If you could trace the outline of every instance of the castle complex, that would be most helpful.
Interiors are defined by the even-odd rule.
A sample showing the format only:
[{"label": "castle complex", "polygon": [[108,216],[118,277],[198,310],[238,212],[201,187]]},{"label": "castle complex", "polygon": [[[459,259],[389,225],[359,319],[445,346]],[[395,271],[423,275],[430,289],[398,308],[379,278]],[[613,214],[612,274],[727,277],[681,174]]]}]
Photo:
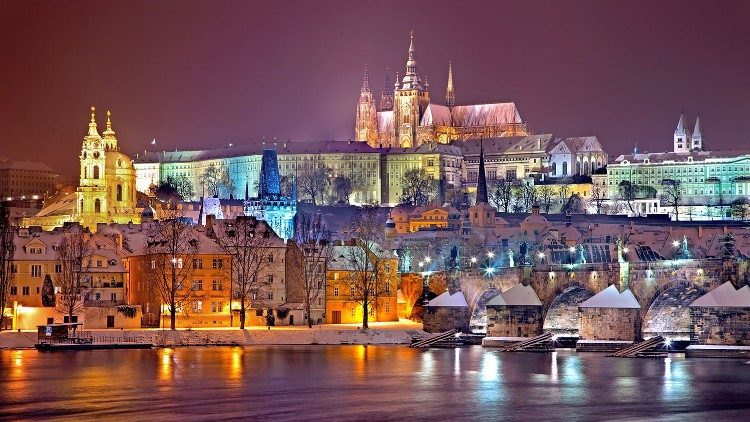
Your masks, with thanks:
[{"label": "castle complex", "polygon": [[390,77],[386,74],[386,82],[380,98],[380,110],[376,112],[376,105],[370,85],[369,74],[366,68],[357,106],[355,133],[355,139],[375,147],[412,147],[433,141],[445,144],[458,140],[462,141],[482,138],[516,136],[528,136],[527,125],[523,122],[514,102],[471,105],[455,105],[452,63],[449,63],[448,78],[444,105],[430,102],[429,83],[419,75],[418,71],[412,31],[404,77],[400,82],[398,76],[391,92]]}]

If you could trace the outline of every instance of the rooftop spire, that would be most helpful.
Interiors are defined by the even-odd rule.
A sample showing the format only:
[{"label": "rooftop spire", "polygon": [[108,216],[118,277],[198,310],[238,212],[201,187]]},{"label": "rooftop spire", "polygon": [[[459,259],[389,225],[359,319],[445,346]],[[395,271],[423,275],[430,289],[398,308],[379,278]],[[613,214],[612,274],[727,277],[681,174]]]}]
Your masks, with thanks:
[{"label": "rooftop spire", "polygon": [[392,110],[393,106],[393,94],[392,85],[389,73],[389,69],[390,68],[386,67],[384,85],[384,87],[381,93],[380,105],[380,109],[383,111]]},{"label": "rooftop spire", "polygon": [[682,110],[680,116],[675,132],[675,134],[684,134],[685,132],[684,117],[684,113]]},{"label": "rooftop spire", "polygon": [[479,171],[477,186],[477,197],[476,202],[477,204],[482,203],[489,204],[486,178],[484,161],[483,146],[483,142],[481,138],[480,139]]},{"label": "rooftop spire", "polygon": [[694,129],[693,134],[694,137],[698,137],[702,136],[700,124],[700,115],[698,114],[695,125]]},{"label": "rooftop spire", "polygon": [[446,93],[446,105],[449,107],[453,107],[455,104],[455,97],[453,83],[452,64],[449,60],[449,66],[448,79]]},{"label": "rooftop spire", "polygon": [[89,125],[88,136],[93,136],[100,137],[99,133],[98,133],[96,120],[95,115],[95,107],[91,106],[91,119]]},{"label": "rooftop spire", "polygon": [[408,57],[406,65],[406,70],[401,89],[411,89],[424,90],[419,76],[417,73],[417,65],[415,57],[415,51],[413,39],[414,31],[410,30],[410,44],[408,53]]},{"label": "rooftop spire", "polygon": [[104,132],[105,137],[111,137],[115,135],[115,133],[113,129],[112,128],[111,117],[111,113],[108,109],[107,114],[107,118],[106,129]]},{"label": "rooftop spire", "polygon": [[370,84],[369,79],[369,72],[368,67],[366,64],[364,71],[363,81],[361,89],[361,93],[367,93],[371,92]]}]

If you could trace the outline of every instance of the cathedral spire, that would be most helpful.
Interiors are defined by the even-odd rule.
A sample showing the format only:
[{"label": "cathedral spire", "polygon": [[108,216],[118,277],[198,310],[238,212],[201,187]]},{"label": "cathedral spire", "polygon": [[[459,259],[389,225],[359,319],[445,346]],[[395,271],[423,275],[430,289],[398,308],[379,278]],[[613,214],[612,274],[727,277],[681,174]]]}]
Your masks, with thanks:
[{"label": "cathedral spire", "polygon": [[695,125],[692,135],[691,140],[691,150],[702,150],[702,132],[701,128],[700,115],[698,114]]},{"label": "cathedral spire", "polygon": [[366,64],[364,71],[363,81],[361,89],[361,93],[371,93],[371,90],[369,78],[369,71],[367,66]]},{"label": "cathedral spire", "polygon": [[410,30],[410,44],[408,53],[408,57],[406,65],[406,72],[402,82],[401,89],[407,90],[416,89],[421,91],[425,90],[422,84],[422,82],[417,72],[417,64],[415,56],[414,39],[414,31]]},{"label": "cathedral spire", "polygon": [[113,137],[115,134],[115,132],[112,128],[111,117],[111,113],[108,109],[107,113],[107,118],[106,129],[104,132],[105,137]]},{"label": "cathedral spire", "polygon": [[390,68],[386,67],[384,87],[381,93],[380,104],[380,111],[388,111],[393,109],[393,94],[392,85],[389,73],[389,69]]},{"label": "cathedral spire", "polygon": [[100,137],[99,133],[98,132],[96,120],[95,115],[95,107],[91,106],[91,119],[89,125],[88,136]]},{"label": "cathedral spire", "polygon": [[488,204],[489,202],[488,198],[487,183],[486,178],[484,161],[483,144],[482,139],[480,139],[479,169],[478,175],[477,190],[477,197],[476,202],[477,204],[482,203]]},{"label": "cathedral spire", "polygon": [[449,60],[449,66],[448,79],[446,93],[446,105],[449,107],[453,107],[455,104],[455,98],[453,82],[452,64]]}]

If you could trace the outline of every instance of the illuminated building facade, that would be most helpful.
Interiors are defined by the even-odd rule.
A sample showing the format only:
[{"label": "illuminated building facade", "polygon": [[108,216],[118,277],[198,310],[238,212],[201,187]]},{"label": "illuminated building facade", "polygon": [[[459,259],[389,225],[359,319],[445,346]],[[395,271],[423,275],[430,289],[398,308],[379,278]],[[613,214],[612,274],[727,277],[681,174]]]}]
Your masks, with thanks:
[{"label": "illuminated building facade", "polygon": [[102,137],[98,132],[94,107],[92,107],[88,132],[83,140],[80,157],[80,181],[76,192],[66,196],[46,206],[36,216],[22,220],[23,226],[39,225],[46,229],[62,226],[65,222],[77,222],[95,232],[99,223],[139,223],[141,214],[136,205],[136,172],[132,159],[120,151],[117,139],[111,123],[110,113],[107,111],[107,125]]},{"label": "illuminated building facade", "polygon": [[283,196],[281,192],[281,177],[279,171],[277,155],[275,150],[269,149],[263,151],[259,185],[259,195],[255,198],[246,198],[244,205],[245,214],[267,222],[277,235],[285,241],[294,235],[294,218],[296,214],[296,193],[293,188],[291,197]]},{"label": "illuminated building facade", "polygon": [[658,153],[640,152],[636,149],[633,153],[619,156],[607,168],[607,185],[609,198],[614,199],[618,198],[622,184],[627,183],[640,188],[649,188],[657,193],[650,198],[638,198],[636,214],[645,215],[651,213],[673,213],[673,199],[661,201],[668,191],[677,192],[680,218],[706,219],[727,218],[729,211],[729,206],[734,200],[750,195],[750,151],[708,151],[703,149],[703,137],[699,117],[692,132],[687,128],[682,114],[674,134],[673,151]]},{"label": "illuminated building facade", "polygon": [[434,141],[446,144],[452,141],[507,136],[526,136],[529,132],[514,103],[502,103],[471,105],[456,105],[452,63],[449,63],[448,78],[444,105],[430,102],[429,83],[419,75],[412,31],[404,77],[399,81],[398,74],[391,92],[389,75],[386,75],[386,84],[381,95],[380,110],[375,113],[375,102],[369,83],[369,75],[366,71],[357,106],[357,117],[355,127],[355,140],[379,147],[414,147],[430,141]]},{"label": "illuminated building facade", "polygon": [[13,161],[5,160],[0,162],[0,196],[3,200],[16,199],[31,199],[44,198],[53,193],[55,189],[55,185],[58,175],[49,167],[45,164],[39,162],[23,161]]}]

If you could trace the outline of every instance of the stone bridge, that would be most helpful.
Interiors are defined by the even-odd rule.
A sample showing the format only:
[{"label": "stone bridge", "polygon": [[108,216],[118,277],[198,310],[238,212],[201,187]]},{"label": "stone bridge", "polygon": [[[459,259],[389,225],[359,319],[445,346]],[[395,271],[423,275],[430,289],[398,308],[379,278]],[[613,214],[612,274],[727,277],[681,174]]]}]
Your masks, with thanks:
[{"label": "stone bridge", "polygon": [[737,263],[732,259],[691,259],[687,260],[669,260],[653,262],[623,263],[614,262],[589,264],[539,265],[499,269],[492,277],[478,271],[464,271],[457,280],[470,306],[471,324],[473,330],[486,328],[485,304],[493,297],[519,283],[532,286],[543,305],[543,330],[560,334],[577,335],[580,327],[578,304],[613,284],[621,291],[630,289],[641,306],[640,335],[666,334],[672,337],[688,337],[690,332],[690,317],[687,306],[694,300],[728,280],[737,283]]}]

